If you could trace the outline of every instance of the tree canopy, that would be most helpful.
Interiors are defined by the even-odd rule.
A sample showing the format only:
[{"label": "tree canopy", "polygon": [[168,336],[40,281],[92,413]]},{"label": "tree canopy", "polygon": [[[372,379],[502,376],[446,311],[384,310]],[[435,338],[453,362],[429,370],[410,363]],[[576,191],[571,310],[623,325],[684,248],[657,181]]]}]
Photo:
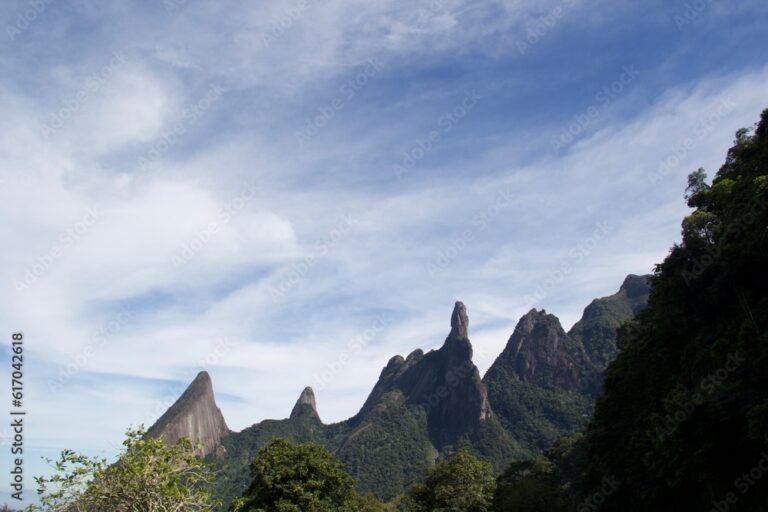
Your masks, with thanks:
[{"label": "tree canopy", "polygon": [[492,465],[473,456],[469,451],[463,449],[449,458],[439,462],[429,470],[425,483],[416,485],[410,489],[404,501],[405,510],[409,512],[487,512],[491,511],[496,482]]},{"label": "tree canopy", "polygon": [[293,444],[283,439],[276,439],[261,449],[251,465],[252,483],[242,497],[234,503],[234,510],[241,512],[335,512],[339,511],[360,512],[386,510],[375,498],[368,496],[358,496],[355,491],[353,479],[346,473],[341,463],[321,446],[314,444]]},{"label": "tree canopy", "polygon": [[146,436],[143,428],[128,430],[123,445],[123,449],[116,462],[112,463],[103,458],[89,457],[70,450],[63,451],[58,460],[50,461],[55,470],[54,476],[36,478],[41,504],[30,507],[29,511],[72,512],[211,512],[215,505],[208,490],[214,476],[206,465],[195,456],[195,447],[186,437],[170,447],[161,439]]}]

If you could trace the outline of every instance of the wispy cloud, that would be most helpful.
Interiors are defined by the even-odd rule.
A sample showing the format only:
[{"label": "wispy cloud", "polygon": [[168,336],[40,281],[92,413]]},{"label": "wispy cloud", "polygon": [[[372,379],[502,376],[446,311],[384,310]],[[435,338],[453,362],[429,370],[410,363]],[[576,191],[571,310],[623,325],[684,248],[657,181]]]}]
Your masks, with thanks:
[{"label": "wispy cloud", "polygon": [[[0,233],[8,250],[0,251],[0,274],[9,285],[0,297],[0,320],[28,337],[31,411],[38,419],[28,441],[38,447],[110,448],[126,425],[155,420],[157,404],[176,394],[203,364],[211,371],[228,424],[239,429],[265,417],[286,417],[304,385],[317,385],[320,414],[328,422],[354,415],[389,357],[442,344],[454,299],[468,304],[477,361],[482,371],[492,362],[526,308],[547,307],[569,327],[592,298],[613,293],[627,273],[649,272],[678,237],[686,174],[700,165],[715,171],[737,128],[751,125],[765,104],[764,85],[768,76],[762,56],[745,51],[721,64],[705,62],[688,40],[696,31],[675,27],[675,10],[663,3],[642,15],[628,6],[607,5],[600,13],[572,1],[524,53],[517,49],[563,2],[431,0],[346,1],[248,4],[191,0],[161,3],[137,1],[99,5],[47,3],[1,52],[0,170]],[[713,16],[724,26],[709,33],[719,48],[741,49],[729,34],[728,21],[751,13],[757,25],[765,10],[756,4],[751,11],[704,9],[691,22],[709,26]],[[643,54],[610,51],[626,39],[615,30],[631,21],[656,32],[634,34]],[[0,20],[12,28],[31,4],[19,0]],[[598,63],[590,45],[609,48]],[[422,147],[435,129],[441,136]],[[91,418],[109,417],[96,428]]]}]

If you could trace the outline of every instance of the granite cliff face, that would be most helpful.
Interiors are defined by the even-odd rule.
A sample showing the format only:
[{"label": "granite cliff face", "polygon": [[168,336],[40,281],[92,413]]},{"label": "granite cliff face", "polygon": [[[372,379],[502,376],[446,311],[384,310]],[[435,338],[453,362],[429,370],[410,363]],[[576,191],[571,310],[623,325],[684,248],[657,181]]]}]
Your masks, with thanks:
[{"label": "granite cliff face", "polygon": [[215,402],[211,378],[207,372],[201,371],[181,396],[157,421],[147,432],[148,435],[161,438],[169,444],[175,444],[181,437],[187,437],[195,444],[201,443],[205,446],[198,452],[203,456],[212,453],[220,446],[222,438],[230,432],[222,414]]},{"label": "granite cliff face", "polygon": [[519,380],[543,386],[558,386],[566,389],[585,390],[594,383],[596,372],[582,344],[568,336],[564,331],[558,318],[541,310],[531,309],[518,323],[504,350],[498,359],[498,363],[510,365]]},{"label": "granite cliff face", "polygon": [[616,354],[616,329],[644,308],[648,300],[649,291],[648,276],[629,275],[616,294],[595,300],[585,309],[583,318],[566,334],[556,316],[533,309],[520,319],[504,350],[482,379],[488,389],[489,401],[502,424],[524,447],[534,451],[548,447],[558,438],[572,434],[582,429],[591,415],[595,398],[602,384],[602,372]]},{"label": "granite cliff face", "polygon": [[451,318],[451,330],[442,347],[426,354],[420,349],[413,352],[406,358],[396,356],[392,358],[382,372],[377,383],[357,417],[362,417],[389,395],[398,394],[405,404],[423,407],[427,415],[430,438],[435,447],[439,450],[478,430],[481,424],[490,418],[492,414],[485,387],[482,383],[478,370],[472,361],[473,350],[468,337],[468,317],[463,303],[456,302]]}]

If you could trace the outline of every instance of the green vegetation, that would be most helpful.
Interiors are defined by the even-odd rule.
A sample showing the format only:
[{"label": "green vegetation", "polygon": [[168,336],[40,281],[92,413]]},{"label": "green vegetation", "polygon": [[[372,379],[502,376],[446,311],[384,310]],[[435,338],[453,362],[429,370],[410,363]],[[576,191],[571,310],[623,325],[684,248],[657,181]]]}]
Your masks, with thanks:
[{"label": "green vegetation", "polygon": [[241,499],[236,500],[234,510],[246,512],[332,512],[347,506],[351,500],[354,493],[352,478],[345,472],[340,462],[318,445],[312,444],[295,445],[278,438],[260,450],[258,456],[251,464],[252,482]]},{"label": "green vegetation", "polygon": [[620,330],[619,342],[621,351],[607,371],[604,394],[599,400],[587,435],[588,456],[583,494],[596,493],[603,478],[614,478],[623,484],[605,500],[604,510],[708,510],[725,505],[728,510],[763,510],[768,500],[768,485],[753,480],[768,446],[768,313],[768,274],[766,270],[768,241],[768,109],[753,133],[742,129],[710,187],[702,169],[690,175],[686,199],[694,210],[683,222],[683,240],[656,269],[649,306],[637,319]]},{"label": "green vegetation", "polygon": [[58,461],[50,461],[56,470],[54,477],[37,477],[41,505],[29,507],[29,511],[43,510],[53,512],[118,512],[138,510],[149,512],[162,512],[175,510],[207,512],[213,510],[214,505],[209,488],[214,475],[195,455],[195,448],[189,440],[183,439],[173,446],[167,446],[162,440],[146,436],[142,429],[128,430],[123,450],[116,463],[110,464],[104,459],[87,457],[69,450],[63,451]]},{"label": "green vegetation", "polygon": [[357,491],[364,493],[371,492],[385,500],[393,499],[415,482],[420,480],[437,455],[428,438],[426,413],[422,407],[405,405],[396,396],[388,396],[357,422],[351,421],[330,425],[324,425],[314,417],[306,416],[277,421],[267,420],[224,439],[225,457],[211,456],[207,459],[219,470],[221,476],[216,483],[216,495],[222,499],[225,507],[249,485],[248,467],[261,448],[278,437],[294,443],[316,443],[333,453],[343,464],[346,471],[355,479]]},{"label": "green vegetation", "polygon": [[[488,390],[488,398],[495,413],[504,428],[525,453],[536,454],[550,447],[559,438],[573,435],[583,430],[592,415],[595,398],[601,384],[601,372],[616,353],[616,329],[646,306],[649,290],[647,276],[629,275],[616,294],[595,300],[585,309],[582,319],[566,334],[556,317],[543,311],[530,311],[520,322],[505,349],[482,379]],[[536,365],[535,374],[525,375],[525,368]],[[506,465],[511,460],[520,460],[520,456],[503,458]]]},{"label": "green vegetation", "polygon": [[[223,502],[222,511],[250,484],[248,467],[260,449],[277,437],[296,443],[316,443],[334,454],[353,478],[357,492],[372,493],[382,500],[393,501],[414,484],[421,481],[436,459],[463,448],[491,463],[497,473],[502,473],[512,461],[523,460],[549,447],[560,437],[582,431],[593,411],[595,386],[600,383],[598,370],[585,355],[598,337],[615,350],[615,324],[631,316],[645,304],[648,288],[645,277],[630,276],[617,294],[595,301],[588,307],[575,335],[566,334],[554,315],[538,314],[532,336],[543,341],[530,344],[547,348],[541,353],[532,353],[529,357],[555,361],[551,368],[538,368],[536,381],[519,380],[515,359],[503,354],[484,379],[494,414],[477,424],[477,428],[438,450],[433,441],[429,417],[431,404],[415,401],[396,385],[400,369],[393,367],[383,373],[385,383],[357,416],[341,423],[325,426],[313,413],[299,414],[285,420],[268,420],[224,438],[222,452],[207,459],[220,471],[216,484],[216,494]],[[446,428],[441,420],[432,423],[432,428]],[[408,359],[414,365],[419,358],[418,354]],[[404,377],[403,388],[413,384]],[[421,360],[437,357],[421,354]],[[424,376],[412,370],[414,379]]]},{"label": "green vegetation", "polygon": [[215,494],[223,502],[219,510],[226,510],[234,498],[241,495],[251,482],[249,468],[259,449],[266,445],[276,438],[281,438],[296,443],[303,443],[314,442],[325,446],[326,439],[326,427],[314,417],[303,415],[292,419],[280,420],[267,420],[246,429],[238,433],[233,433],[223,439],[223,455],[210,454],[206,460],[217,470],[217,478],[215,484]]},{"label": "green vegetation", "polygon": [[489,372],[484,379],[488,388],[489,396],[493,409],[508,432],[512,433],[531,453],[536,453],[550,445],[560,437],[576,433],[585,426],[592,412],[593,402],[589,395],[572,390],[567,390],[555,385],[541,385],[520,380],[510,366],[498,366]]},{"label": "green vegetation", "polygon": [[389,500],[399,495],[413,483],[420,480],[437,455],[428,435],[427,414],[421,406],[406,406],[398,392],[383,396],[383,400],[357,421],[349,421],[344,424],[343,436],[332,438],[330,444],[357,482],[359,491],[373,492],[382,499]]},{"label": "green vegetation", "polygon": [[559,439],[552,447],[531,459],[513,463],[498,480],[494,503],[494,510],[499,511],[513,510],[517,512],[556,512],[594,510],[591,503],[582,501],[574,482],[578,483],[584,462],[584,445],[582,435]]},{"label": "green vegetation", "polygon": [[580,510],[629,511],[666,510],[766,511],[768,500],[768,399],[765,392],[768,387],[768,277],[768,109],[754,132],[739,130],[734,145],[711,185],[707,185],[705,172],[700,169],[690,175],[685,199],[694,210],[682,223],[683,240],[655,270],[648,307],[619,329],[617,358],[607,368],[603,394],[598,400],[595,413],[583,439],[557,444],[541,456],[512,466],[500,479],[496,497],[497,510],[565,511]]},{"label": "green vegetation", "polygon": [[647,306],[649,287],[646,276],[629,275],[623,284],[619,292],[611,296],[593,300],[585,309],[582,317],[571,329],[568,333],[572,338],[580,341],[583,345],[591,362],[596,365],[599,370],[603,371],[614,358],[617,352],[617,329],[627,321],[633,318]]},{"label": "green vegetation", "polygon": [[358,496],[355,492],[352,478],[344,471],[342,464],[321,446],[314,444],[295,445],[281,439],[276,439],[260,450],[258,455],[251,465],[252,482],[243,496],[235,501],[233,508],[235,512],[371,512],[388,510],[371,496]]},{"label": "green vegetation", "polygon": [[438,462],[428,473],[425,483],[416,485],[409,490],[403,502],[403,508],[407,512],[491,512],[496,483],[493,468],[490,464],[475,457],[466,450],[461,450],[446,460]]}]

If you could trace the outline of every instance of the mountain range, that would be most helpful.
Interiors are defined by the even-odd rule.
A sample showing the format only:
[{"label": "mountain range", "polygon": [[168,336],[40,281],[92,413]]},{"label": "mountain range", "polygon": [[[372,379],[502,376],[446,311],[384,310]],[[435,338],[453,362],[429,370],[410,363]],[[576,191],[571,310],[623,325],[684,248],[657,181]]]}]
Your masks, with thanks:
[{"label": "mountain range", "polygon": [[503,351],[482,378],[473,361],[467,310],[463,302],[456,302],[450,318],[450,331],[441,348],[425,353],[419,348],[406,357],[394,356],[386,364],[368,398],[355,416],[339,423],[325,424],[320,420],[314,391],[305,387],[287,419],[264,420],[238,432],[230,431],[216,402],[209,373],[202,371],[167,412],[148,430],[148,434],[173,442],[184,436],[205,446],[198,452],[216,466],[224,477],[217,480],[217,494],[225,506],[249,485],[249,465],[260,448],[278,436],[297,443],[315,442],[334,452],[355,479],[359,490],[387,500],[402,494],[411,484],[420,480],[436,459],[464,447],[490,462],[500,472],[512,461],[525,459],[549,447],[556,439],[581,431],[591,416],[607,364],[616,356],[616,329],[646,306],[649,293],[649,276],[629,275],[614,295],[593,300],[585,309],[582,318],[566,333],[557,317],[542,310],[532,309],[519,320]]}]

